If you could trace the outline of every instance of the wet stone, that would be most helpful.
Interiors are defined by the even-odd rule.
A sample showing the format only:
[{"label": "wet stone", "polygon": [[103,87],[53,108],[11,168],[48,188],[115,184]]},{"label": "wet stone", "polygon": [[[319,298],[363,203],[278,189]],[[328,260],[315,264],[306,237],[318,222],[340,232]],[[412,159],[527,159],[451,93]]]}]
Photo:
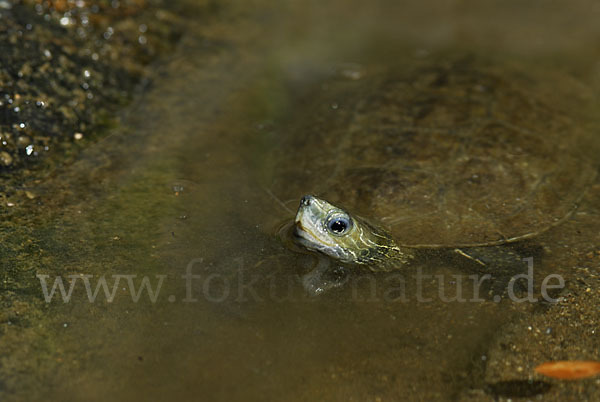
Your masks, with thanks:
[{"label": "wet stone", "polygon": [[6,167],[10,166],[13,162],[13,158],[12,157],[9,153],[5,152],[0,152],[0,164]]}]

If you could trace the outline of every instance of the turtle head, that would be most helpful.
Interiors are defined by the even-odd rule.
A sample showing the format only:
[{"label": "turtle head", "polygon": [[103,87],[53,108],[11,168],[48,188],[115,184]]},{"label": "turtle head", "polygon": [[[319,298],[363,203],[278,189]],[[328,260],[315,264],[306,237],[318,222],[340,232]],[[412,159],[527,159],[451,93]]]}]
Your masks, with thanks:
[{"label": "turtle head", "polygon": [[386,259],[398,249],[389,235],[384,231],[355,216],[351,216],[348,212],[312,195],[306,195],[301,200],[295,220],[295,236],[300,244],[309,249],[321,252],[335,259],[345,262],[364,264],[377,262]]}]

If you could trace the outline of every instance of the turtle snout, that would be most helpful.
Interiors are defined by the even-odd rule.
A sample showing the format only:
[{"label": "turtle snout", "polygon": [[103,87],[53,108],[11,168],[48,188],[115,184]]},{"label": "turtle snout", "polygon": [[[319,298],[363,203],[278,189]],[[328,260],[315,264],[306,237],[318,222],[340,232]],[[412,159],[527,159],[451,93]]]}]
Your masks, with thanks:
[{"label": "turtle snout", "polygon": [[300,205],[303,206],[310,206],[311,203],[314,198],[314,197],[310,195],[307,195],[303,196],[300,202]]}]

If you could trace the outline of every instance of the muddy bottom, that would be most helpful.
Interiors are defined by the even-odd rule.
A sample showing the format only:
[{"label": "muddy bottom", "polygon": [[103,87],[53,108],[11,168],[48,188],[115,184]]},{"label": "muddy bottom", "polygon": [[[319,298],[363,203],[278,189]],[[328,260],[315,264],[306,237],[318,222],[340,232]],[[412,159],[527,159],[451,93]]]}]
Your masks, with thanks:
[{"label": "muddy bottom", "polygon": [[[343,284],[317,295],[307,290],[306,277],[320,264],[319,257],[291,248],[281,236],[281,226],[292,220],[298,203],[273,192],[268,183],[277,173],[270,168],[274,139],[292,133],[283,123],[304,107],[298,103],[305,88],[319,84],[330,72],[344,70],[350,79],[359,78],[362,65],[379,66],[442,49],[446,52],[503,53],[508,58],[538,63],[578,77],[586,87],[598,88],[598,8],[582,4],[568,10],[529,4],[443,2],[420,6],[381,1],[371,5],[340,2],[274,5],[258,2],[223,5],[204,24],[191,23],[170,61],[158,67],[153,87],[122,117],[123,125],[102,142],[84,151],[79,161],[44,185],[30,234],[39,252],[28,277],[27,291],[40,299],[36,307],[3,319],[13,327],[2,331],[2,372],[0,394],[2,400],[363,400],[482,400],[530,398],[541,395],[555,401],[572,391],[589,400],[599,397],[596,379],[567,386],[534,374],[535,364],[558,359],[600,359],[597,326],[600,208],[600,184],[591,185],[578,210],[567,222],[528,242],[536,284],[535,301],[502,292],[490,296],[485,287],[477,290],[472,269],[433,255],[409,270],[388,273],[352,272]],[[567,286],[543,299],[538,285],[548,274],[562,274]],[[585,322],[585,331],[572,332]],[[302,183],[290,184],[301,192]]]}]

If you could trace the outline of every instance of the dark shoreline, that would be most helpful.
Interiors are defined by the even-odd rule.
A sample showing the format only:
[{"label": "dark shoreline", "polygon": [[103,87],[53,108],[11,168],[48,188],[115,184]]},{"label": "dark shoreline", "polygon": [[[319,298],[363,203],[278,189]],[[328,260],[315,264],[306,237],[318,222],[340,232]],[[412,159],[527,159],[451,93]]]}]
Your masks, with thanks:
[{"label": "dark shoreline", "polygon": [[150,65],[169,53],[182,35],[184,28],[183,19],[173,5],[161,0],[113,2],[100,0],[81,2],[23,0],[15,3],[4,2],[0,12],[0,158],[0,212],[35,198],[35,186],[57,167],[71,163],[85,146],[101,138],[118,123],[118,113],[130,103],[141,86],[148,84]]}]

